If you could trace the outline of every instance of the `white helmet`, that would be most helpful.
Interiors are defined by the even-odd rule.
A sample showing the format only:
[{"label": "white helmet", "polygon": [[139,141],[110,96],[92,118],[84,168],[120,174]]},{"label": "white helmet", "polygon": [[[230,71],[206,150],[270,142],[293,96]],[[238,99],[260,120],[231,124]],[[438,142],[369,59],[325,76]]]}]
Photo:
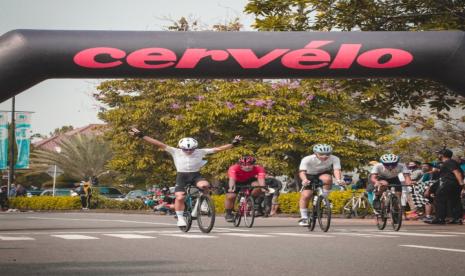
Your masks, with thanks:
[{"label": "white helmet", "polygon": [[185,137],[180,140],[178,144],[178,147],[185,150],[189,150],[196,149],[198,146],[198,142],[193,138],[189,137]]},{"label": "white helmet", "polygon": [[331,154],[333,149],[332,148],[330,145],[326,144],[316,144],[315,146],[314,144],[313,151],[314,153],[323,154]]},{"label": "white helmet", "polygon": [[394,164],[399,162],[399,157],[397,155],[388,153],[390,154],[385,154],[380,157],[380,162],[384,164]]}]

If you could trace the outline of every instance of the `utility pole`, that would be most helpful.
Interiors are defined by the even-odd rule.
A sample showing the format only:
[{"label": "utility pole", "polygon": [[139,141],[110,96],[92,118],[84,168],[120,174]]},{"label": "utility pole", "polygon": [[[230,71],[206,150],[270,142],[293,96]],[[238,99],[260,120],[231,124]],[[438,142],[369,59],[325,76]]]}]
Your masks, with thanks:
[{"label": "utility pole", "polygon": [[10,127],[11,131],[10,132],[10,140],[9,138],[10,144],[9,142],[10,150],[9,167],[8,186],[7,190],[8,194],[8,197],[10,197],[10,193],[11,185],[14,181],[14,174],[15,156],[15,152],[14,147],[16,142],[15,141],[15,97],[13,97],[12,100],[11,122]]}]

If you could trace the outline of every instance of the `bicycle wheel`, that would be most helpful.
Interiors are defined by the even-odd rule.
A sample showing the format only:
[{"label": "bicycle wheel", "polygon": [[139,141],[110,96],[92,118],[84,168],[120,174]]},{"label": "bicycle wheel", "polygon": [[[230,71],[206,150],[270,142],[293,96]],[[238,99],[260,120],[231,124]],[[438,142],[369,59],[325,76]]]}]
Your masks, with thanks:
[{"label": "bicycle wheel", "polygon": [[183,215],[187,225],[185,226],[181,226],[179,227],[181,231],[186,232],[188,232],[190,229],[192,225],[192,220],[191,211],[189,210],[185,210]]},{"label": "bicycle wheel", "polygon": [[384,199],[381,199],[381,205],[380,214],[377,214],[376,217],[377,228],[380,230],[382,230],[386,227],[387,219],[387,210],[388,206],[386,206]]},{"label": "bicycle wheel", "polygon": [[355,216],[363,218],[367,216],[369,210],[369,206],[370,206],[367,198],[363,196],[364,197],[361,197],[357,205],[355,209],[354,207],[354,212]]},{"label": "bicycle wheel", "polygon": [[390,203],[390,210],[391,224],[394,230],[394,231],[398,231],[401,227],[402,223],[402,219],[403,209],[400,201],[397,196],[393,195],[391,198]]},{"label": "bicycle wheel", "polygon": [[342,215],[347,218],[351,218],[353,213],[354,213],[353,202],[352,198],[351,200],[350,198],[347,203],[346,203],[342,209]]},{"label": "bicycle wheel", "polygon": [[308,227],[309,231],[314,231],[315,225],[316,227],[317,214],[317,210],[316,206],[312,204],[312,208],[308,211],[310,211],[308,217]]},{"label": "bicycle wheel", "polygon": [[327,232],[329,230],[331,221],[331,207],[330,203],[328,199],[322,196],[319,196],[317,203],[317,211],[318,221],[320,228],[323,232]]},{"label": "bicycle wheel", "polygon": [[241,196],[237,196],[235,202],[233,210],[234,221],[233,223],[235,227],[237,227],[239,226],[241,222],[242,214],[243,207],[240,201]]},{"label": "bicycle wheel", "polygon": [[248,228],[251,228],[253,225],[255,217],[255,213],[254,202],[253,198],[251,197],[252,196],[248,197],[245,203],[246,205],[243,211],[244,220],[245,224]]},{"label": "bicycle wheel", "polygon": [[215,221],[215,207],[210,197],[203,195],[199,198],[200,201],[197,212],[197,220],[199,228],[203,233],[209,233],[212,229],[214,225]]}]

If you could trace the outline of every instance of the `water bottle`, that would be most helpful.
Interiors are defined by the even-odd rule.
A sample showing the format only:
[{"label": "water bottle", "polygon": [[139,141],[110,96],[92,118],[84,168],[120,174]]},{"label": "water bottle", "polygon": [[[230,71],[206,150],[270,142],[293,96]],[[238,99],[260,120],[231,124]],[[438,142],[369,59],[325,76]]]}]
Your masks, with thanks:
[{"label": "water bottle", "polygon": [[197,217],[199,202],[200,202],[200,198],[196,200],[196,203],[192,211],[191,216],[195,218],[196,217]]},{"label": "water bottle", "polygon": [[245,197],[241,197],[240,202],[240,203],[244,203],[246,201]]}]

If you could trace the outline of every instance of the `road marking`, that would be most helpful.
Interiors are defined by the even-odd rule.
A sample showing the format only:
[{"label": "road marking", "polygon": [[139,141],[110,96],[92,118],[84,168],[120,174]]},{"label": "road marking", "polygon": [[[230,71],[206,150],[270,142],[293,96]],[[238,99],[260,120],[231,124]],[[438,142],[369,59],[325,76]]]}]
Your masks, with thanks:
[{"label": "road marking", "polygon": [[183,238],[194,239],[200,239],[217,238],[217,236],[203,235],[185,234],[163,234],[161,235],[168,236],[179,237]]},{"label": "road marking", "polygon": [[357,233],[333,233],[336,235],[348,236],[359,237],[366,237],[370,238],[375,237],[392,238],[398,237],[400,236],[386,235],[373,234]]},{"label": "road marking", "polygon": [[465,235],[465,232],[434,232],[436,233],[445,234],[460,235]]},{"label": "road marking", "polygon": [[238,233],[222,233],[221,235],[235,236],[240,237],[255,237],[259,238],[264,237],[272,237],[274,236],[263,234],[254,234]]},{"label": "road marking", "polygon": [[329,235],[316,234],[312,234],[296,233],[276,233],[272,232],[274,233],[268,233],[266,234],[277,235],[285,236],[300,237],[313,237],[317,238],[324,237],[333,237]]},{"label": "road marking", "polygon": [[90,236],[82,235],[70,234],[72,235],[52,235],[50,236],[61,238],[67,240],[91,240],[98,239],[100,238]]},{"label": "road marking", "polygon": [[9,241],[27,240],[35,240],[34,238],[28,237],[14,237],[0,236],[0,240]]},{"label": "road marking", "polygon": [[423,246],[417,245],[400,245],[398,246],[407,247],[418,248],[423,249],[438,250],[443,251],[447,251],[456,252],[465,253],[465,250],[463,249],[444,248],[438,247]]},{"label": "road marking", "polygon": [[426,237],[457,237],[454,235],[434,234],[425,233],[421,233],[403,232],[383,232],[383,234],[393,235],[406,236]]},{"label": "road marking", "polygon": [[108,236],[120,238],[125,239],[152,239],[156,237],[151,236],[140,235],[134,234],[104,234],[102,235]]},{"label": "road marking", "polygon": [[230,231],[244,232],[248,232],[251,230],[246,229],[230,228],[226,228],[216,227],[212,230]]},{"label": "road marking", "polygon": [[89,219],[69,218],[54,218],[34,217],[28,217],[26,218],[33,219],[52,220],[56,220],[75,221],[85,221],[104,222],[117,222],[130,223],[141,224],[160,225],[167,225],[174,226],[177,224],[173,223],[166,223],[146,222],[137,221],[125,220],[119,220],[99,219]]}]

